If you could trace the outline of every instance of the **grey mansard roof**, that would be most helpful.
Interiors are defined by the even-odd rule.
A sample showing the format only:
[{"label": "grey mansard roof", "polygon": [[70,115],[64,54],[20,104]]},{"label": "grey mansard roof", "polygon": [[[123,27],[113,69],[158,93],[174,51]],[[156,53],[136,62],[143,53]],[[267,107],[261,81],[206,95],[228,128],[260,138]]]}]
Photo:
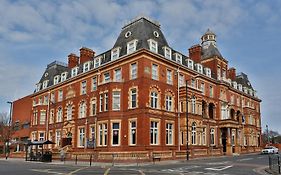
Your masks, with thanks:
[{"label": "grey mansard roof", "polygon": [[247,75],[244,73],[240,73],[236,76],[236,80],[235,80],[237,83],[242,85],[243,87],[247,87],[249,89],[253,89],[253,88],[249,80]]},{"label": "grey mansard roof", "polygon": [[[142,48],[149,49],[148,40],[151,39],[157,41],[158,45],[158,53],[164,56],[163,49],[161,49],[165,46],[169,47],[169,46],[164,35],[160,29],[160,25],[158,23],[151,21],[146,18],[142,17],[128,24],[123,27],[121,32],[114,45],[114,48],[121,47],[121,51],[120,56],[126,55],[127,47],[127,43],[132,40],[137,39],[138,40],[137,45],[137,50]],[[127,32],[131,32],[131,34],[129,37],[125,37],[125,36]],[[156,31],[159,35],[157,38],[154,34]]]}]

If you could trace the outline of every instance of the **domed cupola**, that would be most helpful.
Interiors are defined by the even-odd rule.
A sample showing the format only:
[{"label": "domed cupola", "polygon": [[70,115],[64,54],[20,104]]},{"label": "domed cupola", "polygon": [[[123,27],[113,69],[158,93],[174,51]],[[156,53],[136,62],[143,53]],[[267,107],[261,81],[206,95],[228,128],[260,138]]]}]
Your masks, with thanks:
[{"label": "domed cupola", "polygon": [[210,45],[211,44],[216,47],[216,34],[209,29],[208,29],[205,34],[201,37],[201,44],[203,48],[203,49],[207,49]]}]

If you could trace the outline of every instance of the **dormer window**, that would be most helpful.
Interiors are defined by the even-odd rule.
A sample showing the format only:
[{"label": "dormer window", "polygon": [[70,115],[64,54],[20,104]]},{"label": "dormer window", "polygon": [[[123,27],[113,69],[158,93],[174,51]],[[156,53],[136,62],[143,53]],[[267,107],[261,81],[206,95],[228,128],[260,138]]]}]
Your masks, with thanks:
[{"label": "dormer window", "polygon": [[245,92],[247,95],[248,91],[248,88],[247,87],[243,87],[244,94]]},{"label": "dormer window", "polygon": [[94,59],[94,68],[96,68],[100,66],[100,61],[101,63],[100,59],[101,61],[101,57],[98,57]]},{"label": "dormer window", "polygon": [[111,60],[115,60],[119,58],[120,48],[119,46],[118,48],[112,49],[111,54]]},{"label": "dormer window", "polygon": [[137,40],[133,40],[127,43],[127,54],[130,54],[134,52],[135,50],[136,52]]},{"label": "dormer window", "polygon": [[172,54],[171,53],[171,49],[170,48],[165,46],[163,49],[164,49],[164,54],[165,58],[171,59]]},{"label": "dormer window", "polygon": [[176,61],[177,63],[182,64],[182,55],[178,53],[175,54]]},{"label": "dormer window", "polygon": [[205,68],[206,77],[207,76],[211,78],[211,69],[209,68]]},{"label": "dormer window", "polygon": [[58,84],[60,79],[60,75],[56,75],[54,78],[54,85]]},{"label": "dormer window", "polygon": [[43,83],[42,89],[43,89],[47,88],[49,80],[45,80]]},{"label": "dormer window", "polygon": [[89,71],[90,69],[90,61],[86,62],[83,64],[83,73]]},{"label": "dormer window", "polygon": [[61,74],[61,81],[65,81],[67,77],[67,72],[65,72]]},{"label": "dormer window", "polygon": [[189,59],[187,59],[188,61],[187,60],[188,64],[188,68],[193,69],[193,64],[194,64],[193,60]]},{"label": "dormer window", "polygon": [[202,74],[203,74],[203,66],[201,64],[197,64],[197,71]]},{"label": "dormer window", "polygon": [[38,92],[39,91],[41,87],[41,83],[37,83],[39,84],[36,84],[36,92]]},{"label": "dormer window", "polygon": [[78,73],[78,67],[74,67],[73,69],[72,67],[71,73],[71,77],[73,77],[77,75]]},{"label": "dormer window", "polygon": [[149,39],[148,42],[149,47],[150,51],[157,53],[158,53],[158,43],[152,39]]},{"label": "dormer window", "polygon": [[240,84],[238,84],[238,87],[239,91],[242,91],[242,85]]},{"label": "dormer window", "polygon": [[233,81],[232,84],[232,85],[236,90],[237,88],[237,82]]},{"label": "dormer window", "polygon": [[253,96],[253,92],[252,89],[249,89],[249,93],[252,97]]}]

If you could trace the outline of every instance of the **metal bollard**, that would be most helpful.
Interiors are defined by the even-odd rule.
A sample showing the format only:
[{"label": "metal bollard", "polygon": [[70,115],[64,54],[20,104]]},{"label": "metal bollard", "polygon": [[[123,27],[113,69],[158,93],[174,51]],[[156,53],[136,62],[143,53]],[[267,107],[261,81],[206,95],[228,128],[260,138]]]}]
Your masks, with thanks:
[{"label": "metal bollard", "polygon": [[75,165],[77,165],[77,159],[78,161],[77,154],[75,160]]},{"label": "metal bollard", "polygon": [[92,153],[90,156],[90,167],[92,164]]},{"label": "metal bollard", "polygon": [[116,155],[112,154],[112,166],[114,166],[114,156]]}]

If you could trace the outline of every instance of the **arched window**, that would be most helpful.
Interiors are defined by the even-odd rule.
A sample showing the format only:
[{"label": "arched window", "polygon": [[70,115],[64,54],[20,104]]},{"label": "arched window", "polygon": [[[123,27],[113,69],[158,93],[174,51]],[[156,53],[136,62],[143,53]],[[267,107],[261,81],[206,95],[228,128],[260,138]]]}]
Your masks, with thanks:
[{"label": "arched window", "polygon": [[57,111],[57,120],[55,121],[60,122],[62,122],[62,117],[63,117],[62,113],[62,109],[60,106]]},{"label": "arched window", "polygon": [[192,135],[191,140],[193,145],[197,144],[196,143],[196,124],[194,121],[192,124]]},{"label": "arched window", "polygon": [[86,104],[83,100],[80,104],[79,109],[79,118],[85,118],[86,116]]},{"label": "arched window", "polygon": [[194,95],[191,100],[191,106],[192,104],[191,113],[195,114],[196,112],[196,100]]},{"label": "arched window", "polygon": [[150,93],[152,94],[150,95],[151,97],[151,102],[150,107],[151,107],[156,109],[158,105],[157,106],[158,102],[158,93],[154,91]]},{"label": "arched window", "polygon": [[72,120],[72,105],[68,105],[67,108],[67,120]]}]

